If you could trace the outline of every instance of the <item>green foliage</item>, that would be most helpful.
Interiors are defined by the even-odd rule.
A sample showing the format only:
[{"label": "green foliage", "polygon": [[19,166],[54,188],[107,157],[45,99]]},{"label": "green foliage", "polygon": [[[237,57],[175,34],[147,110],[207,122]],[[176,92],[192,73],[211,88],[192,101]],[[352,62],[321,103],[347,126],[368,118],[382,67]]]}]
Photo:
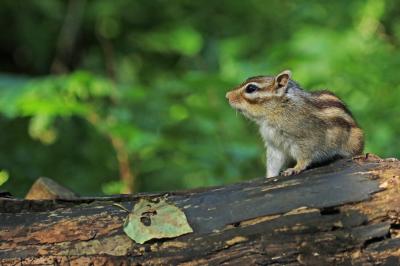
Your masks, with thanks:
[{"label": "green foliage", "polygon": [[105,0],[79,1],[76,7],[69,2],[36,0],[24,3],[23,9],[17,1],[1,1],[0,18],[6,22],[0,38],[1,73],[0,78],[0,167],[11,175],[3,188],[22,196],[37,176],[49,176],[83,194],[122,193],[124,184],[119,180],[121,159],[126,152],[132,173],[137,178],[136,189],[140,191],[181,189],[222,184],[264,175],[264,149],[255,126],[229,107],[224,96],[225,92],[249,76],[275,73],[289,67],[302,86],[311,89],[329,88],[345,100],[366,132],[366,152],[372,152],[384,157],[400,157],[400,104],[400,77],[397,73],[399,64],[400,22],[396,15],[400,11],[396,1],[265,1],[261,0],[241,1],[111,1]]},{"label": "green foliage", "polygon": [[0,186],[4,184],[9,179],[9,175],[7,171],[1,170],[0,171]]},{"label": "green foliage", "polygon": [[120,181],[109,181],[109,182],[102,184],[102,192],[107,195],[121,194],[123,191],[123,183]]}]

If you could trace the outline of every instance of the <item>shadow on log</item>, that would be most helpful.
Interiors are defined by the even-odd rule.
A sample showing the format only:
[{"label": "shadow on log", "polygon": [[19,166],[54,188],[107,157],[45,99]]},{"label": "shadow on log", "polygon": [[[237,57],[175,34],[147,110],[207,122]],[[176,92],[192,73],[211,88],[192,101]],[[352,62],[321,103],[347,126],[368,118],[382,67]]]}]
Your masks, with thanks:
[{"label": "shadow on log", "polygon": [[[52,200],[23,200],[7,196],[0,197],[0,265],[89,265],[208,265],[257,265],[328,265],[371,264],[400,265],[400,161],[393,159],[382,160],[374,155],[348,160],[341,160],[329,165],[309,170],[295,176],[253,180],[221,187],[175,192],[152,194],[122,195],[109,197],[56,199]],[[127,213],[118,204],[130,210],[141,197],[151,200],[163,198],[180,208],[185,214],[194,232],[171,239],[155,239],[138,245],[123,232],[123,226]]]}]

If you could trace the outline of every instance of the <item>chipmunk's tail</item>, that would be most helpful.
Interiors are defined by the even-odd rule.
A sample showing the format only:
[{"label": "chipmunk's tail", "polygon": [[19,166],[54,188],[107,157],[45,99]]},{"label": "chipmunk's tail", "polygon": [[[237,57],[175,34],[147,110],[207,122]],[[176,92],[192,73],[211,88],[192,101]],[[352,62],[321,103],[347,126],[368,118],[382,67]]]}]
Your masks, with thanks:
[{"label": "chipmunk's tail", "polygon": [[357,127],[352,127],[350,133],[347,145],[349,149],[349,151],[353,156],[356,155],[362,154],[364,147],[364,138],[363,133],[361,129]]}]

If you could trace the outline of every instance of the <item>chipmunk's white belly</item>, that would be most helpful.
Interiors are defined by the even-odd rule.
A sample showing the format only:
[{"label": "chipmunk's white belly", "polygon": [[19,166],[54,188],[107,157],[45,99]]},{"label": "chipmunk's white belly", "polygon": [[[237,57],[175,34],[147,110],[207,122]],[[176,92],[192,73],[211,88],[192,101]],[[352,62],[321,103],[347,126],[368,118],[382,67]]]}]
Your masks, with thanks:
[{"label": "chipmunk's white belly", "polygon": [[264,141],[266,146],[271,145],[293,158],[296,158],[295,154],[297,153],[298,147],[294,141],[292,141],[290,137],[286,136],[282,130],[272,127],[265,122],[261,124],[260,125],[260,133]]}]

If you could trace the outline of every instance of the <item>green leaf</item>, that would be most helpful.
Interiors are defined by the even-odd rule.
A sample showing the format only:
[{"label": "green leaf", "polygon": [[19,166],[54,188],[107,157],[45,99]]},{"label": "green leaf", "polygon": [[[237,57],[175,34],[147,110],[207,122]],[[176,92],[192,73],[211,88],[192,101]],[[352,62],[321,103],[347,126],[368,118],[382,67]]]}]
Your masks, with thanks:
[{"label": "green leaf", "polygon": [[0,186],[4,184],[9,178],[9,173],[7,171],[3,170],[1,170],[0,173]]},{"label": "green leaf", "polygon": [[122,181],[111,181],[104,184],[102,184],[102,192],[107,195],[119,194],[123,192],[124,185]]},{"label": "green leaf", "polygon": [[180,121],[186,119],[189,115],[187,110],[184,106],[176,104],[174,105],[172,105],[169,110],[170,116],[174,121]]},{"label": "green leaf", "polygon": [[136,203],[132,212],[128,216],[124,225],[124,232],[132,239],[136,242],[142,244],[151,239],[170,238],[193,232],[193,231],[187,221],[185,214],[178,208],[162,199],[157,202],[149,201],[145,199],[141,199],[138,203]]},{"label": "green leaf", "polygon": [[49,116],[45,115],[35,115],[37,116],[33,116],[29,125],[29,129],[28,130],[31,137],[39,140],[45,144],[50,144],[54,143],[57,137],[57,132],[55,128],[53,126],[54,121],[54,117]]}]

